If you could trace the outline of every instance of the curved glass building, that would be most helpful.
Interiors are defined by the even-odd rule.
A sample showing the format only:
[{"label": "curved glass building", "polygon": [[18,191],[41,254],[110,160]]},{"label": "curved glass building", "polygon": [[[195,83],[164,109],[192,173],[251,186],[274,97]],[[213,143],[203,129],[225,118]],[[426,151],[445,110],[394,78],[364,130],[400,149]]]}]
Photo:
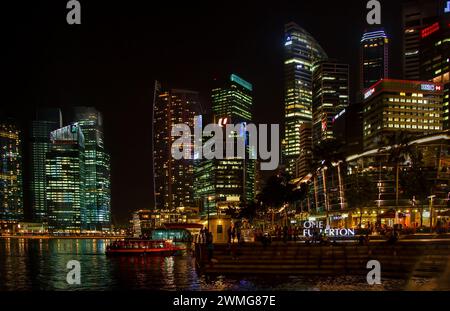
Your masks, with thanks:
[{"label": "curved glass building", "polygon": [[323,59],[327,58],[326,53],[314,38],[305,30],[292,21],[285,25],[284,57],[285,111],[284,161],[287,171],[292,173],[294,168],[295,160],[300,155],[300,127],[303,123],[312,121],[312,67],[314,62]]}]

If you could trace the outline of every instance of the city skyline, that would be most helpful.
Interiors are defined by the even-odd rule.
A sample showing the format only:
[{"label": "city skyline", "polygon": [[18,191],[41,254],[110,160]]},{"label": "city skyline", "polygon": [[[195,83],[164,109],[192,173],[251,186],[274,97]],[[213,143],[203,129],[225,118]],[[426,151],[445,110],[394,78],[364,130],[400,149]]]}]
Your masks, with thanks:
[{"label": "city skyline", "polygon": [[[158,79],[174,87],[187,88],[200,92],[201,101],[207,103],[213,79],[231,71],[241,74],[255,85],[254,98],[255,111],[254,118],[256,123],[283,123],[283,64],[284,24],[293,20],[313,35],[331,57],[350,63],[352,95],[355,88],[357,73],[357,48],[365,23],[365,5],[350,1],[348,4],[334,8],[325,6],[319,9],[313,4],[287,4],[275,8],[277,14],[253,4],[243,4],[242,10],[235,18],[236,27],[229,27],[224,16],[219,17],[215,23],[204,23],[218,16],[203,16],[207,6],[196,12],[194,7],[190,12],[201,18],[183,30],[173,27],[157,34],[148,27],[140,27],[147,24],[153,25],[146,14],[136,12],[125,6],[124,11],[130,13],[119,16],[119,11],[113,8],[101,11],[94,4],[85,7],[93,13],[86,14],[86,24],[95,31],[88,31],[84,25],[75,30],[65,25],[58,30],[53,29],[60,22],[57,17],[48,19],[33,30],[37,37],[45,39],[35,49],[41,48],[33,57],[36,66],[42,66],[43,71],[26,78],[26,85],[30,85],[32,92],[15,96],[8,94],[18,107],[44,106],[68,108],[79,105],[94,106],[105,114],[105,127],[106,143],[112,155],[112,210],[116,223],[126,223],[132,210],[150,207],[153,201],[151,167],[143,161],[137,166],[133,163],[131,168],[123,163],[132,163],[132,154],[139,154],[141,158],[151,159],[151,138],[150,121],[153,79]],[[392,36],[398,59],[401,43],[398,35],[400,26],[389,21],[393,17],[392,8],[399,9],[399,4],[383,3],[382,22]],[[173,51],[164,56],[161,52],[173,44],[169,38],[175,30],[183,32],[178,46],[186,53],[181,57],[191,61],[182,63]],[[107,34],[103,24],[112,17],[118,18],[117,32]],[[63,37],[71,36],[56,45],[41,36],[47,32]],[[127,137],[129,149],[121,147],[126,134],[119,122],[139,134]],[[12,81],[20,81],[25,78],[17,74],[27,69],[23,64],[16,63]],[[58,12],[58,8],[44,3],[37,5],[36,10],[48,10]],[[142,170],[149,172],[138,178],[139,182],[128,186],[126,180],[131,180]],[[122,119],[120,105],[132,105],[133,109],[125,112],[128,118]],[[21,43],[15,42],[7,51],[21,53]],[[321,13],[316,21],[305,13],[309,10]],[[207,46],[214,52],[206,59],[201,49]],[[339,29],[322,25],[324,21],[341,24]],[[62,75],[71,82],[62,84],[56,79],[56,75]],[[357,23],[341,17],[349,12],[354,16]],[[86,77],[86,68],[88,64],[94,68],[93,74]],[[29,33],[19,25],[16,29],[16,35]],[[354,35],[337,38],[336,33],[349,32]],[[227,39],[227,43],[214,40],[216,34]],[[161,60],[158,65],[148,59],[150,55]],[[162,40],[159,49],[152,47],[158,38]],[[142,47],[142,51],[129,48],[133,46]],[[210,34],[202,36],[201,28]],[[199,66],[207,70],[197,70],[193,65]],[[118,51],[110,52],[111,47],[116,47]],[[19,121],[24,120],[25,116],[19,116]],[[103,39],[95,43],[99,35]],[[41,82],[45,76],[47,83]],[[10,90],[18,90],[16,85]],[[99,88],[92,89],[98,83]],[[62,65],[68,66],[66,71]]]}]

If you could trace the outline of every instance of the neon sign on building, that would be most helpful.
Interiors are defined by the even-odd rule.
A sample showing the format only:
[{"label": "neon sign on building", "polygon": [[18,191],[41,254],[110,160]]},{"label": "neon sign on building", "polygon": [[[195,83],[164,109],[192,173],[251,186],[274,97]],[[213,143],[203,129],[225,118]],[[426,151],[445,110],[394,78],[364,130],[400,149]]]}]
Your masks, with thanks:
[{"label": "neon sign on building", "polygon": [[421,32],[421,37],[424,38],[434,33],[440,29],[439,23],[437,22],[428,27],[423,29]]}]

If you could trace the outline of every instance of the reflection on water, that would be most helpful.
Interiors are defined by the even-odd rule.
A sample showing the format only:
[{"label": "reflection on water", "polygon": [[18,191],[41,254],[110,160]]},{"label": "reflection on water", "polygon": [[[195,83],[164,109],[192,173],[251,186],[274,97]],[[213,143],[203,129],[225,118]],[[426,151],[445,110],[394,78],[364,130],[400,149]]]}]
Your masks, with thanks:
[{"label": "reflection on water", "polygon": [[[195,269],[194,261],[189,252],[177,257],[160,257],[126,256],[106,257],[105,250],[108,241],[101,239],[54,239],[50,240],[6,239],[0,239],[0,290],[111,290],[115,289],[172,290],[180,289],[187,290],[400,290],[405,288],[405,281],[399,280],[383,281],[383,285],[371,286],[367,285],[365,277],[355,277],[349,276],[325,278],[321,277],[279,276],[253,277],[221,276],[215,277],[199,276]],[[69,260],[78,260],[81,264],[81,285],[68,285],[66,281],[67,270],[66,265]]]}]

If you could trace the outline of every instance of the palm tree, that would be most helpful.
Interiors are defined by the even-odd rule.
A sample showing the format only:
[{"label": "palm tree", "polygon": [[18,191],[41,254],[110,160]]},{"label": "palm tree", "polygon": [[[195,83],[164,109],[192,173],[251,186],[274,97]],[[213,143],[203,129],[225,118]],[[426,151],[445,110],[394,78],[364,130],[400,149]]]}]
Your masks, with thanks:
[{"label": "palm tree", "polygon": [[347,179],[346,196],[349,207],[356,207],[360,209],[360,226],[362,222],[363,207],[373,204],[373,198],[376,191],[376,187],[369,175],[365,173],[361,174],[357,173],[348,176]]},{"label": "palm tree", "polygon": [[400,165],[411,159],[412,151],[413,153],[410,143],[411,135],[404,132],[397,132],[385,137],[385,145],[390,147],[385,148],[389,150],[388,161],[394,165],[395,173],[395,184],[396,206],[398,206],[399,194],[399,177]]},{"label": "palm tree", "polygon": [[338,187],[340,194],[341,201],[340,203],[342,208],[344,201],[344,194],[340,168],[343,162],[345,164],[345,157],[343,149],[344,145],[340,142],[335,139],[329,139],[319,143],[319,144],[314,147],[313,151],[313,155],[315,160],[314,166],[315,170],[320,169],[322,176],[324,198],[324,202],[326,214],[326,218],[327,226],[329,223],[329,214],[330,210],[328,192],[326,180],[326,171],[337,165],[338,177]]},{"label": "palm tree", "polygon": [[423,204],[427,199],[430,193],[427,189],[428,189],[426,170],[423,166],[423,153],[414,150],[411,154],[411,162],[410,166],[408,170],[402,172],[401,177],[401,184],[407,195],[412,198],[417,198],[420,202],[420,227],[423,223]]}]

